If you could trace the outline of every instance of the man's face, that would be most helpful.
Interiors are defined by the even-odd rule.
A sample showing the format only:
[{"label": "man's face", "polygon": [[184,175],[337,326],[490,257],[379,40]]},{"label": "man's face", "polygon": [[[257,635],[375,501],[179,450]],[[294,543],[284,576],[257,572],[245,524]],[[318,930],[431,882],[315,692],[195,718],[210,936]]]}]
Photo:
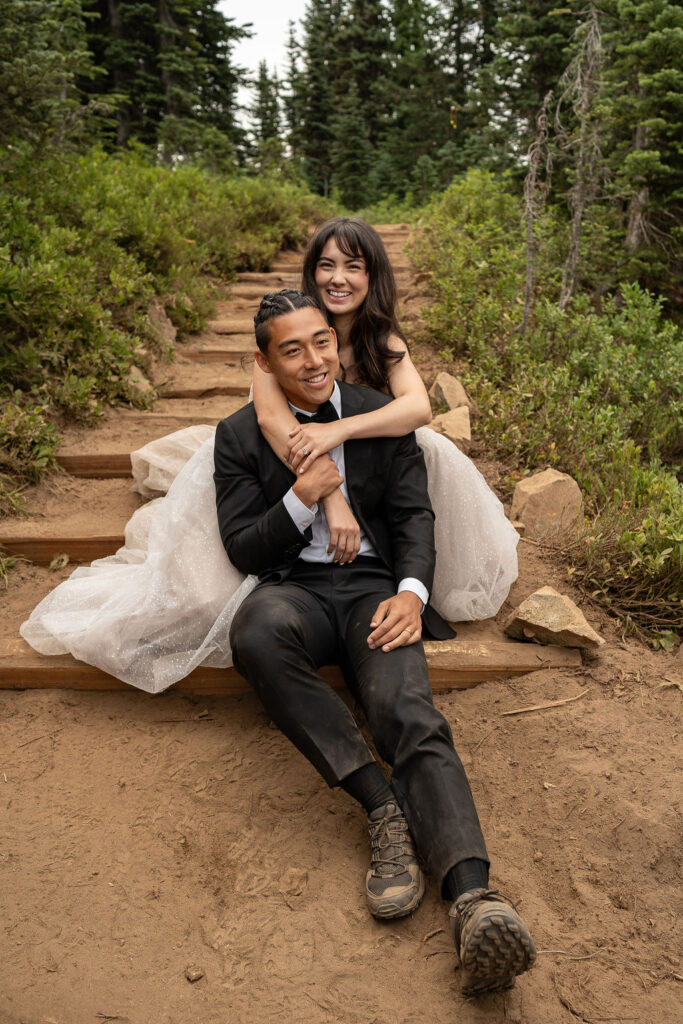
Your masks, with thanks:
[{"label": "man's face", "polygon": [[311,307],[306,307],[270,320],[270,338],[267,354],[257,351],[256,359],[261,369],[274,375],[291,404],[307,412],[315,412],[318,406],[330,398],[339,368],[336,333],[329,327],[320,311]]}]

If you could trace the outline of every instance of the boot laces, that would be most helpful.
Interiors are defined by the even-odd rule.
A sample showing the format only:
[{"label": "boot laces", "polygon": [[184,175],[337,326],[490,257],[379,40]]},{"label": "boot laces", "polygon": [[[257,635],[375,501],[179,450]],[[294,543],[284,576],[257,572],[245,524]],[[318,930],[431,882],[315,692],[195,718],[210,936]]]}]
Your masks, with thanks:
[{"label": "boot laces", "polygon": [[400,858],[407,855],[413,857],[413,845],[407,822],[403,815],[400,811],[389,817],[385,816],[375,821],[369,822],[369,826],[371,845],[371,861],[370,866],[372,873],[380,877],[391,877],[401,874],[406,871],[406,866]]}]

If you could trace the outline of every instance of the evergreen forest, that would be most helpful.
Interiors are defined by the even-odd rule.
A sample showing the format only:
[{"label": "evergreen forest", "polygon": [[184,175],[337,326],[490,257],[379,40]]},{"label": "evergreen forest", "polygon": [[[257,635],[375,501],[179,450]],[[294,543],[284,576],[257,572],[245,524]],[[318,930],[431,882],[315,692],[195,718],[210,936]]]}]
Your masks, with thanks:
[{"label": "evergreen forest", "polygon": [[649,628],[664,646],[683,623],[683,501],[680,481],[683,458],[683,344],[680,327],[683,184],[683,9],[678,2],[624,0],[530,0],[309,0],[301,23],[290,23],[284,73],[261,63],[256,73],[239,66],[234,47],[254,29],[230,17],[230,3],[207,0],[6,0],[0,9],[0,508],[5,514],[21,508],[21,490],[52,466],[60,425],[69,419],[92,424],[108,402],[149,403],[129,383],[130,367],[144,362],[140,346],[158,354],[164,349],[147,316],[150,300],[159,295],[181,333],[200,329],[210,308],[213,281],[267,266],[281,246],[301,243],[313,222],[335,212],[358,212],[373,221],[408,220],[418,225],[412,256],[431,281],[430,333],[477,394],[486,446],[516,475],[552,464],[575,474],[590,501],[590,519],[575,551],[575,571],[590,591],[603,596],[625,620]]}]

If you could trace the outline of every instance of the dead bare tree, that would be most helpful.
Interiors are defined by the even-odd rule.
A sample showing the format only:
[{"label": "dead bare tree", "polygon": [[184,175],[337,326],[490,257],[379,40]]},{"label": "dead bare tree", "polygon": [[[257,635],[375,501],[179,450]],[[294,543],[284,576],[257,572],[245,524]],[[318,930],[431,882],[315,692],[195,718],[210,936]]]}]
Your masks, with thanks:
[{"label": "dead bare tree", "polygon": [[[528,327],[532,302],[536,252],[535,226],[537,218],[542,211],[551,184],[552,164],[552,153],[548,144],[549,136],[549,123],[548,112],[554,93],[550,91],[546,95],[542,106],[536,118],[536,136],[528,151],[528,170],[524,184],[524,215],[526,223],[526,273],[524,309],[520,333],[524,336]],[[545,161],[545,174],[541,178],[541,166]]]},{"label": "dead bare tree", "polygon": [[557,133],[568,149],[575,144],[567,135],[561,123],[561,109],[563,104],[570,103],[578,122],[578,144],[575,164],[576,178],[569,195],[569,206],[572,213],[569,250],[563,269],[559,306],[563,310],[574,294],[577,280],[583,219],[587,207],[595,200],[599,186],[599,170],[601,158],[598,123],[593,114],[601,86],[602,45],[600,24],[596,6],[591,2],[588,6],[586,22],[576,30],[584,35],[579,51],[563,74],[558,84],[560,91],[555,120]]}]

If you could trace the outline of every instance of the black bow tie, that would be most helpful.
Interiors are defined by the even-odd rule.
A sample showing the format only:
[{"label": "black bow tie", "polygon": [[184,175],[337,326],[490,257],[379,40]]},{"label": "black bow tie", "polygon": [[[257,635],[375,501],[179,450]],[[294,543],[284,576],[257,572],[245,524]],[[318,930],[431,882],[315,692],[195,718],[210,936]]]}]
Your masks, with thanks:
[{"label": "black bow tie", "polygon": [[298,421],[303,424],[313,422],[324,423],[339,419],[336,409],[331,401],[327,400],[319,406],[317,410],[314,414],[310,415],[306,413],[297,411],[295,415]]}]

